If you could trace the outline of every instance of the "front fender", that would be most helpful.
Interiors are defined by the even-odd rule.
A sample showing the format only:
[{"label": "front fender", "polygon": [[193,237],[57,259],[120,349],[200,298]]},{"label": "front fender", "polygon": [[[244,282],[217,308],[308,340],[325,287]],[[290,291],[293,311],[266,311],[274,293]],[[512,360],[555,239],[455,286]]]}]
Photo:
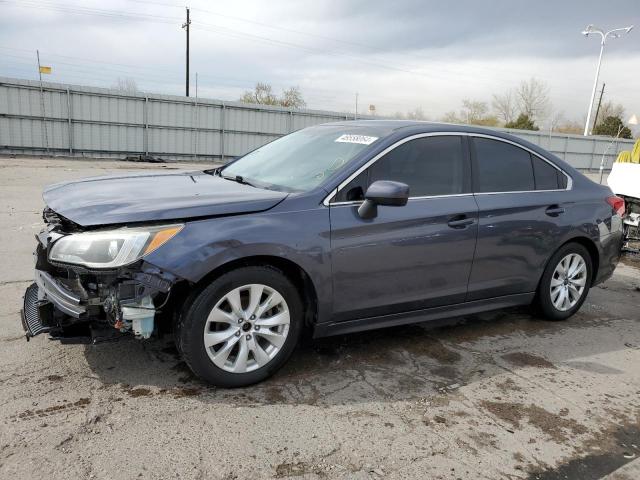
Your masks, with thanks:
[{"label": "front fender", "polygon": [[272,256],[286,259],[296,264],[308,274],[318,295],[318,309],[319,321],[330,316],[332,289],[330,253],[330,231],[329,208],[322,206],[307,210],[279,212],[272,211],[245,215],[239,215],[188,222],[180,233],[169,242],[144,259],[150,263],[175,275],[195,283],[217,268],[234,260],[255,256]]}]

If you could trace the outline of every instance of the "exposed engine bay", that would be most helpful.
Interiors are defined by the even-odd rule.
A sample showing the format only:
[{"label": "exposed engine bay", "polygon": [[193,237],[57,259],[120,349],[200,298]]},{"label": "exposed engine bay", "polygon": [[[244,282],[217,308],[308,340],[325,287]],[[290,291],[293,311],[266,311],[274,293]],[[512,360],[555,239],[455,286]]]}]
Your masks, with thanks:
[{"label": "exposed engine bay", "polygon": [[[94,343],[116,339],[123,334],[133,335],[140,339],[148,339],[158,327],[158,316],[170,300],[172,288],[178,279],[174,276],[155,267],[143,259],[139,259],[120,267],[97,268],[57,261],[56,258],[72,258],[69,253],[59,252],[57,257],[51,253],[54,248],[65,237],[79,237],[77,233],[92,232],[95,242],[103,241],[99,236],[99,229],[87,230],[45,207],[43,218],[47,227],[36,236],[38,243],[35,253],[35,283],[30,286],[25,294],[23,320],[27,338],[43,333],[49,333],[50,337],[69,343]],[[100,256],[104,250],[109,258],[102,262],[108,266],[127,249],[127,242],[113,239],[107,246],[100,246]],[[92,243],[75,247],[87,257],[98,254],[91,253]],[[157,236],[145,239],[147,250]],[[128,230],[129,237],[134,238]]]}]

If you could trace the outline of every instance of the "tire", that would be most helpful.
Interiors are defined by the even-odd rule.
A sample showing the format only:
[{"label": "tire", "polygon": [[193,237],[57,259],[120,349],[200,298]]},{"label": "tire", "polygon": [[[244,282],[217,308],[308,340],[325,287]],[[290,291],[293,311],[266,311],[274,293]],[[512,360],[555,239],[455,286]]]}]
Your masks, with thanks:
[{"label": "tire", "polygon": [[[591,284],[593,271],[591,256],[585,247],[576,243],[568,243],[561,247],[550,259],[540,281],[536,297],[537,306],[544,317],[550,320],[558,321],[567,319],[577,312],[582,305],[586,298]],[[577,274],[578,270],[583,271],[578,265],[584,265],[583,273]]]},{"label": "tire", "polygon": [[268,378],[284,365],[292,353],[303,329],[303,306],[297,289],[281,271],[267,266],[249,266],[228,272],[215,279],[194,297],[193,301],[187,303],[179,321],[178,338],[178,348],[187,364],[196,375],[213,385],[229,388],[248,386]]}]

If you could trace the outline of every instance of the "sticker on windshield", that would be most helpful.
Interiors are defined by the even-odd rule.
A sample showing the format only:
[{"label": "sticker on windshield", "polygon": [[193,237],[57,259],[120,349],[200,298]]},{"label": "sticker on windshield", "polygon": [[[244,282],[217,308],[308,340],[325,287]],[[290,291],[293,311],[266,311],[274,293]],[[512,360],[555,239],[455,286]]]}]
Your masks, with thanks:
[{"label": "sticker on windshield", "polygon": [[335,142],[346,143],[354,143],[359,144],[370,145],[379,138],[370,136],[349,134],[344,134],[335,140]]}]

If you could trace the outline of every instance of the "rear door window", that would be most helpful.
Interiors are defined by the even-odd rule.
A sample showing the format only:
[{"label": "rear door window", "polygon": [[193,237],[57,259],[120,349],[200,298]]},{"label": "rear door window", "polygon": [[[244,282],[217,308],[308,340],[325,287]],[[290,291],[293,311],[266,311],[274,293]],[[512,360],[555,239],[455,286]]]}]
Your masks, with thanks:
[{"label": "rear door window", "polygon": [[476,192],[507,192],[530,191],[535,190],[534,172],[529,152],[519,147],[502,141],[478,137],[473,139],[475,150],[477,169],[477,178]]}]

